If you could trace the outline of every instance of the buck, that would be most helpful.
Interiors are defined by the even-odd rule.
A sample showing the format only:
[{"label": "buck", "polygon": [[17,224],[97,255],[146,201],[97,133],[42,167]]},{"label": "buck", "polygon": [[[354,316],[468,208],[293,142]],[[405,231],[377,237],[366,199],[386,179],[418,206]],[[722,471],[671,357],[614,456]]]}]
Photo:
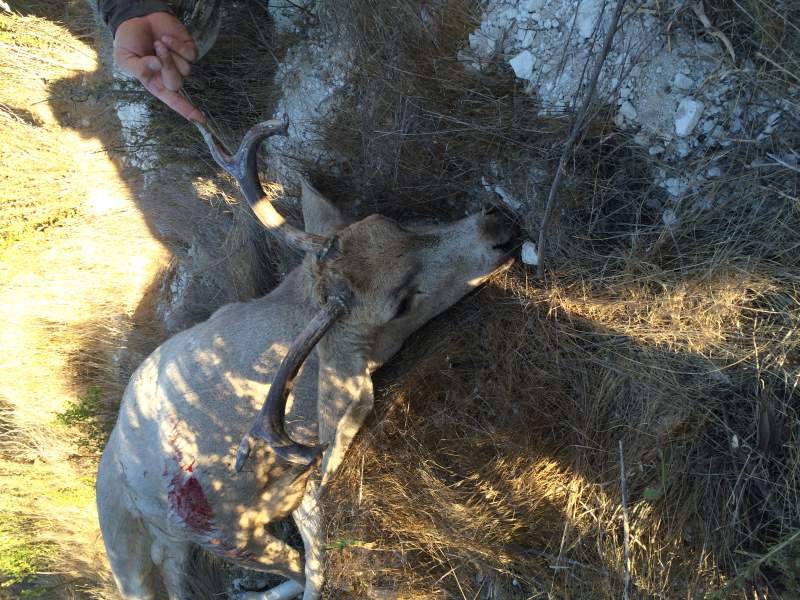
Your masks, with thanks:
[{"label": "buck", "polygon": [[[185,597],[186,568],[193,544],[247,569],[278,574],[289,579],[260,597],[318,599],[323,583],[324,530],[318,501],[373,406],[371,372],[393,355],[412,332],[477,286],[508,261],[512,230],[499,215],[477,214],[448,225],[405,227],[377,214],[348,225],[338,210],[305,181],[301,186],[305,232],[286,223],[264,193],[256,170],[257,151],[266,137],[287,132],[288,119],[256,124],[233,156],[203,125],[198,125],[216,161],[237,179],[245,197],[260,221],[306,257],[274,291],[259,299],[223,306],[206,321],[169,338],[140,365],[126,388],[115,427],[101,458],[97,480],[97,504],[102,534],[116,583],[124,599],[148,599],[157,595],[159,575],[171,600]],[[304,555],[270,533],[269,523],[292,516],[303,540]]]}]

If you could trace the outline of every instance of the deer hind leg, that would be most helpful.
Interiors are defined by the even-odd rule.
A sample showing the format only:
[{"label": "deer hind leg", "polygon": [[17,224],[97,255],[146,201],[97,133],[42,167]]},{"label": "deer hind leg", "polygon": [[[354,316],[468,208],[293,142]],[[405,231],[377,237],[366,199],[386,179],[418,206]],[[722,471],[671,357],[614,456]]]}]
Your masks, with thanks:
[{"label": "deer hind leg", "polygon": [[122,470],[112,450],[108,449],[103,454],[98,473],[97,508],[103,539],[115,581],[123,599],[128,600],[150,600],[155,598],[157,589],[155,568],[150,556],[152,539],[139,519],[130,513],[124,505],[116,482],[122,481]]},{"label": "deer hind leg", "polygon": [[171,541],[167,542],[154,541],[151,547],[151,559],[160,569],[164,585],[170,600],[184,600],[188,595],[186,583],[187,569],[191,551],[191,544]]},{"label": "deer hind leg", "polygon": [[305,569],[306,583],[302,600],[315,600],[320,597],[324,581],[324,540],[321,511],[319,501],[319,484],[312,479],[308,484],[305,495],[301,503],[292,515],[304,543],[305,555]]},{"label": "deer hind leg", "polygon": [[281,584],[266,591],[261,592],[247,591],[240,591],[235,593],[232,597],[236,600],[293,600],[303,593],[303,587],[294,581],[290,580]]}]

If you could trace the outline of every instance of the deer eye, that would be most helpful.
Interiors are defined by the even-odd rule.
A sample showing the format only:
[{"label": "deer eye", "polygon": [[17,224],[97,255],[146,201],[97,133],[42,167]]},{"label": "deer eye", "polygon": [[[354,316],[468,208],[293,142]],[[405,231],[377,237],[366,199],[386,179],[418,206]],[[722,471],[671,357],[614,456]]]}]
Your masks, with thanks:
[{"label": "deer eye", "polygon": [[406,315],[410,310],[415,293],[411,292],[404,297],[399,304],[393,317],[393,320],[400,318]]}]

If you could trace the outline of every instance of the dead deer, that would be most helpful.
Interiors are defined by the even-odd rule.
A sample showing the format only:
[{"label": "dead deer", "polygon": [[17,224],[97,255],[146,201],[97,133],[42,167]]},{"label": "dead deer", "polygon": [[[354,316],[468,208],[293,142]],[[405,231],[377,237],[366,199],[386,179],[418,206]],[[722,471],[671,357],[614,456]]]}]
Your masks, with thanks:
[{"label": "dead deer", "polygon": [[[286,134],[288,119],[260,123],[249,131],[233,157],[204,126],[198,125],[217,162],[238,180],[245,197],[260,221],[306,257],[273,292],[259,299],[223,306],[207,320],[168,339],[141,364],[127,385],[116,424],[101,458],[97,480],[97,505],[103,538],[117,586],[125,599],[154,598],[158,589],[158,572],[171,599],[184,598],[185,569],[193,544],[247,569],[278,574],[289,579],[262,598],[318,598],[323,584],[324,533],[318,501],[373,406],[371,372],[393,355],[413,331],[461,298],[508,261],[511,227],[498,215],[477,214],[445,226],[403,226],[377,214],[348,225],[338,210],[309,184],[302,183],[302,208],[306,231],[296,229],[282,218],[264,194],[257,172],[256,156],[263,139],[274,134]],[[270,533],[268,524],[292,516],[303,539],[305,556]]]}]

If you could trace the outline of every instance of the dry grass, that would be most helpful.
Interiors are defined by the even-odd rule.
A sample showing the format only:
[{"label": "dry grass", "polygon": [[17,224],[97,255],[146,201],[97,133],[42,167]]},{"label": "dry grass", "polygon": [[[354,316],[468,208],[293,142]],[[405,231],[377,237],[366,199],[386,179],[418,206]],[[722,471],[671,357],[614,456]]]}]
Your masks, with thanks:
[{"label": "dry grass", "polygon": [[[56,598],[116,597],[104,557],[94,507],[94,476],[98,454],[114,418],[122,390],[136,365],[165,337],[165,329],[182,328],[205,317],[221,303],[257,296],[275,281],[272,271],[263,267],[277,261],[251,215],[232,204],[230,184],[209,178],[203,164],[193,166],[186,156],[208,156],[191,127],[155,107],[152,128],[139,136],[121,136],[115,102],[148,99],[141,91],[111,79],[100,58],[103,36],[83,0],[59,4],[33,0],[14,5],[25,14],[0,14],[0,79],[0,134],[5,142],[0,150],[0,257],[0,342],[4,351],[0,372],[0,553],[0,598],[27,595]],[[269,70],[263,64],[236,60],[228,37],[223,36],[193,83],[206,86],[223,72],[232,78],[203,97],[224,126],[232,110],[244,115],[256,102],[234,90],[249,85],[230,64],[245,65],[253,74]],[[136,143],[159,144],[160,168],[145,179],[111,159],[142,149]],[[185,295],[166,324],[156,321],[170,290],[179,280]],[[258,32],[259,15],[242,15],[240,34],[251,38]],[[264,12],[263,5],[253,1],[248,8]],[[270,94],[259,94],[269,104]]]},{"label": "dry grass", "polygon": [[[87,190],[82,187],[87,166],[79,163],[74,151],[80,136],[57,138],[51,134],[54,118],[49,104],[46,86],[33,82],[71,77],[77,73],[92,71],[95,66],[94,54],[87,46],[53,28],[50,22],[34,17],[18,19],[4,14],[0,18],[0,70],[4,83],[0,95],[0,132],[3,142],[0,152],[0,161],[4,165],[1,192],[0,249],[31,233],[57,224],[61,219],[76,214],[78,200],[86,195]],[[40,179],[30,178],[31,165],[36,165],[42,175]]]},{"label": "dry grass", "polygon": [[738,66],[748,68],[748,62],[752,63],[756,73],[751,81],[757,85],[767,87],[779,95],[783,94],[787,85],[797,86],[800,82],[800,8],[796,3],[786,3],[773,0],[710,0],[707,13],[713,25],[728,37],[733,48]]},{"label": "dry grass", "polygon": [[[624,442],[631,524],[631,572],[636,598],[739,597],[754,590],[789,598],[800,586],[800,516],[798,381],[800,374],[800,222],[797,173],[788,168],[750,169],[744,167],[775,148],[797,147],[798,130],[787,126],[780,138],[732,149],[726,173],[702,192],[720,199],[710,211],[682,215],[678,225],[667,229],[645,201],[652,193],[652,161],[600,114],[574,153],[552,235],[546,283],[518,265],[420,332],[392,365],[376,376],[379,394],[375,416],[351,452],[325,504],[330,551],[328,597],[477,598],[620,598],[624,574],[617,442]],[[479,191],[481,177],[502,171],[527,209],[514,216],[534,238],[544,209],[541,190],[559,154],[568,119],[536,117],[536,101],[518,90],[509,70],[490,76],[466,73],[455,57],[480,13],[469,0],[356,2],[321,2],[321,25],[354,41],[351,85],[334,122],[319,125],[341,174],[331,178],[326,165],[306,165],[318,185],[357,216],[379,211],[392,216],[449,218],[492,201]],[[71,225],[48,242],[36,265],[63,277],[23,282],[21,262],[37,255],[40,236],[14,243],[16,274],[3,307],[34,290],[42,301],[7,311],[10,323],[28,323],[15,347],[31,349],[31,361],[15,363],[3,371],[31,375],[1,394],[19,399],[3,414],[2,449],[36,461],[25,471],[16,461],[2,463],[4,482],[29,477],[63,489],[75,462],[48,458],[42,443],[50,425],[29,436],[37,411],[17,408],[51,401],[36,381],[59,381],[46,373],[69,373],[53,405],[84,395],[90,381],[111,395],[122,373],[108,357],[120,356],[119,333],[142,327],[130,309],[143,288],[126,282],[131,304],[109,306],[109,288],[72,286],[80,236],[97,237]],[[243,13],[242,36],[223,37],[190,89],[233,139],[273,106],[268,75],[281,55],[259,23],[263,13]],[[241,211],[229,209],[226,184],[203,179],[194,187],[216,207],[203,215],[201,233],[174,229],[191,242],[178,256],[203,255],[210,294],[201,295],[195,318],[224,300],[251,295],[269,286],[271,277],[254,273],[253,263],[270,263],[275,255]],[[791,79],[758,52],[795,74],[798,54],[792,20],[764,18],[775,5],[758,2],[706,3],[709,16],[759,68],[750,73],[763,89],[783,96]],[[147,137],[158,140],[168,162],[207,155],[183,124],[159,111]],[[35,534],[38,560],[72,576],[89,573],[65,564],[48,538]],[[15,107],[2,126],[18,127],[37,149],[43,128]],[[44,530],[52,503],[13,513],[28,532]],[[97,273],[118,273],[120,261],[93,261],[88,278],[97,282]],[[131,235],[104,222],[109,238]],[[64,541],[81,528],[54,528]],[[259,46],[242,54],[243,38]],[[264,11],[257,3],[244,3],[246,11]],[[75,303],[52,290],[63,286]],[[82,489],[64,495],[85,500]],[[53,207],[82,206],[65,200]]]},{"label": "dry grass", "polygon": [[[527,163],[539,164],[553,151],[552,146],[565,123],[535,118],[535,101],[519,90],[512,76],[469,75],[455,57],[479,19],[477,4],[464,0],[426,4],[424,20],[420,15],[420,5],[409,1],[390,4],[366,2],[322,3],[322,24],[352,42],[354,49],[350,77],[352,87],[332,123],[320,124],[322,135],[346,183],[326,176],[327,166],[309,165],[318,182],[333,198],[348,198],[348,210],[362,216],[377,211],[398,218],[459,216],[480,203],[475,196],[482,176],[491,175],[492,166],[528,177]],[[529,186],[522,195],[523,199],[533,193]]]},{"label": "dry grass", "polygon": [[[430,326],[385,374],[377,417],[350,456],[327,505],[333,586],[357,597],[561,597],[618,598],[622,591],[622,534],[617,446],[623,440],[631,508],[633,584],[641,597],[729,597],[751,588],[781,596],[798,589],[798,427],[800,222],[797,173],[787,168],[765,172],[745,167],[779,143],[791,147],[798,130],[785,130],[781,138],[731,151],[726,175],[703,192],[720,199],[710,211],[683,214],[679,226],[666,229],[645,201],[655,190],[649,170],[657,165],[599,115],[573,158],[552,247],[551,270],[544,285],[519,266]],[[464,2],[380,4],[366,1],[330,6],[329,25],[346,31],[357,48],[348,106],[326,130],[329,148],[352,177],[335,180],[315,171],[318,183],[336,198],[356,198],[358,214],[378,211],[396,216],[461,214],[482,199],[474,191],[493,163],[511,174],[514,194],[527,201],[527,212],[517,216],[534,240],[544,207],[530,166],[552,170],[566,122],[536,119],[534,102],[515,91],[512,80],[467,74],[454,59],[475,21],[474,5]],[[786,81],[776,87],[772,78],[761,87],[786,97]]]},{"label": "dry grass", "polygon": [[58,415],[95,397],[92,413],[78,425],[90,424],[91,444],[97,445],[115,416],[115,407],[133,367],[151,347],[142,299],[166,256],[163,248],[153,237],[100,140],[85,130],[102,131],[110,126],[108,103],[97,99],[92,86],[99,84],[94,21],[83,1],[56,5],[31,2],[27,15],[0,13],[0,80],[0,132],[2,136],[0,190],[0,259],[0,345],[4,351],[0,366],[0,544],[0,597],[36,596],[62,598],[111,596],[111,588],[94,511],[94,476],[96,451],[79,442],[83,433],[59,421]]}]

